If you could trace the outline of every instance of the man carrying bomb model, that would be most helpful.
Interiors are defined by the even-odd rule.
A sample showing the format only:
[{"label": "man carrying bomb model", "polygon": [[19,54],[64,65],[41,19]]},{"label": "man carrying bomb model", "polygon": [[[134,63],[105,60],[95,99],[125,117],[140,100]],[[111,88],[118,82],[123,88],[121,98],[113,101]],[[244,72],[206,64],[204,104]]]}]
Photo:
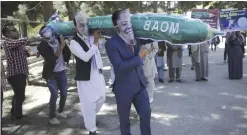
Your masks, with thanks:
[{"label": "man carrying bomb model", "polygon": [[113,66],[115,75],[115,80],[113,86],[113,93],[115,94],[117,106],[117,109],[120,121],[120,129],[122,135],[131,135],[130,130],[130,118],[129,120],[131,105],[133,103],[135,107],[140,119],[140,123],[141,135],[151,135],[150,121],[151,113],[149,99],[148,94],[146,88],[146,81],[144,75],[142,65],[143,67],[143,60],[146,56],[148,54],[148,50],[144,49],[139,50],[141,45],[135,40],[131,22],[130,13],[129,9],[119,10],[115,11],[112,15],[112,20],[113,24],[117,31],[117,34],[110,39],[106,43],[106,48],[107,54]]}]

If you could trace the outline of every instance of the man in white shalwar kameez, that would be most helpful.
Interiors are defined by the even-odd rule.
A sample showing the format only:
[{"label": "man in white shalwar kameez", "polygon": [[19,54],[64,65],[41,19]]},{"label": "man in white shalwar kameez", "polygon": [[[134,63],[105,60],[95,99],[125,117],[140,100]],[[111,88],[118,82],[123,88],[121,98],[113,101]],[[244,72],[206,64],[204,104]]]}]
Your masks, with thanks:
[{"label": "man in white shalwar kameez", "polygon": [[157,73],[158,73],[155,61],[155,57],[159,49],[158,43],[156,42],[151,43],[147,44],[143,47],[148,50],[148,55],[144,58],[143,65],[143,69],[144,73],[147,83],[147,90],[149,98],[149,102],[151,103],[153,102],[153,98],[155,89],[155,82],[154,80]]},{"label": "man in white shalwar kameez", "polygon": [[[89,135],[96,135],[96,129],[97,131],[96,122],[96,115],[100,110],[105,100],[105,92],[106,94],[104,75],[103,77],[102,70],[103,66],[101,56],[98,47],[99,33],[97,30],[93,35],[88,37],[88,30],[87,26],[88,18],[84,12],[81,11],[76,14],[74,21],[77,31],[75,38],[70,42],[70,48],[71,52],[75,55],[76,59],[76,75],[75,80],[77,81],[77,85],[78,93],[81,105],[81,109],[86,129],[89,131]],[[89,76],[86,79],[85,76]]]}]

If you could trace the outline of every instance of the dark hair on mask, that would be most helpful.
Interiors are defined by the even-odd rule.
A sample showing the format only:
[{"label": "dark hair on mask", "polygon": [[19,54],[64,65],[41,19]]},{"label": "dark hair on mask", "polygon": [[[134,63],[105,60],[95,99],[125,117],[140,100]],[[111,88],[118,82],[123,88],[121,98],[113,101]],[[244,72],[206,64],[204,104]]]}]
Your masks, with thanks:
[{"label": "dark hair on mask", "polygon": [[125,9],[121,9],[116,11],[112,14],[112,22],[115,27],[117,25],[117,21],[119,18],[119,16],[122,11],[127,9],[128,8],[123,8]]},{"label": "dark hair on mask", "polygon": [[76,21],[74,17],[73,22],[73,23],[76,28]]},{"label": "dark hair on mask", "polygon": [[47,27],[45,25],[41,27],[39,31],[40,36],[43,37],[43,34],[41,34],[41,31],[45,28]]},{"label": "dark hair on mask", "polygon": [[7,23],[2,29],[2,35],[6,37],[6,33],[9,31],[8,27],[10,26],[14,26],[14,24],[12,23]]}]

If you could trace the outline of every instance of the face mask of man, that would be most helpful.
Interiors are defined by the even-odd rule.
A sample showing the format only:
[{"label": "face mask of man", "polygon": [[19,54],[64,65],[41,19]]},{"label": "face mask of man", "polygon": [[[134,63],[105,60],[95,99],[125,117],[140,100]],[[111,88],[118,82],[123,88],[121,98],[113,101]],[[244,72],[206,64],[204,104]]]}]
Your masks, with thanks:
[{"label": "face mask of man", "polygon": [[56,38],[51,28],[46,28],[42,31],[41,35],[42,34],[45,39],[48,43],[53,44],[56,42]]},{"label": "face mask of man", "polygon": [[82,36],[88,36],[88,16],[82,11],[81,11],[77,13],[75,17],[76,24],[76,28],[79,35],[80,34]]},{"label": "face mask of man", "polygon": [[122,11],[121,12],[118,18],[120,18],[117,21],[117,25],[119,32],[120,35],[125,42],[130,45],[134,45],[135,44],[134,33],[132,28],[131,19],[131,15],[129,9],[126,9]]}]

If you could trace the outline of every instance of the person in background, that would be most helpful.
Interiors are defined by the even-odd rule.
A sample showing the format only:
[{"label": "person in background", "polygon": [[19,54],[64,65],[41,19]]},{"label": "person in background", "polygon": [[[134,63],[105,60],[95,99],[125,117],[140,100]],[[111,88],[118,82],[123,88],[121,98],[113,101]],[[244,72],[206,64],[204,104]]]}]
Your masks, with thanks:
[{"label": "person in background", "polygon": [[200,53],[200,45],[195,45],[191,46],[191,56],[192,62],[194,66],[195,70],[196,81],[200,81],[201,79],[200,63],[200,58],[201,60]]},{"label": "person in background", "polygon": [[[56,38],[52,28],[44,26],[40,29],[40,34],[44,39],[38,46],[37,48],[40,54],[44,59],[45,60],[43,68],[42,76],[46,81],[51,94],[49,104],[49,123],[53,125],[61,124],[60,123],[60,122],[57,118],[57,116],[63,118],[63,119],[67,118],[67,114],[64,113],[64,109],[66,101],[67,95],[67,76],[65,70],[66,69],[65,60],[68,56],[63,53],[66,45],[63,37],[61,34],[60,38]],[[56,103],[58,96],[58,88],[60,91],[60,99],[58,112],[56,112]]]},{"label": "person in background", "polygon": [[243,76],[243,54],[241,46],[242,46],[242,40],[240,36],[239,37],[239,32],[232,32],[229,38],[228,42],[229,46],[228,55],[228,67],[229,79],[241,79]]},{"label": "person in background", "polygon": [[14,25],[10,23],[11,24],[6,24],[2,29],[3,39],[5,40],[3,44],[3,49],[4,47],[5,54],[7,61],[7,79],[12,88],[14,92],[14,95],[12,101],[11,116],[11,120],[22,119],[24,115],[23,116],[22,106],[25,99],[25,94],[26,82],[28,74],[28,66],[27,57],[31,56],[30,55],[30,52],[26,49],[26,45],[27,45],[33,42],[39,41],[42,39],[38,38],[30,38],[24,37],[26,38],[21,38],[20,39],[18,30],[16,29]]},{"label": "person in background", "polygon": [[101,36],[99,29],[94,31],[89,31],[88,26],[88,17],[86,13],[82,11],[78,11],[73,20],[76,29],[76,33],[74,37],[70,42],[70,48],[71,52],[75,55],[76,63],[76,70],[75,79],[77,82],[77,88],[80,101],[82,114],[83,116],[86,129],[89,131],[89,135],[97,135],[96,117],[98,112],[99,112],[105,101],[106,95],[105,80],[103,74],[103,65],[102,60],[99,49],[99,40]]},{"label": "person in background", "polygon": [[176,77],[176,82],[183,82],[181,81],[182,65],[182,60],[183,50],[182,46],[178,46],[167,44],[168,49],[167,50],[167,61],[169,69],[169,79],[170,77],[169,83],[175,82],[174,81]]},{"label": "person in background", "polygon": [[227,61],[227,55],[228,57],[227,53],[228,55],[228,50],[229,46],[228,42],[230,34],[230,32],[227,32],[226,35],[225,39],[226,37],[225,42],[224,55],[224,63],[228,62]]},{"label": "person in background", "polygon": [[[218,35],[217,37],[213,38],[211,44],[211,50],[216,52],[217,45],[220,43],[220,39]],[[214,47],[214,48],[213,49],[213,47]]]},{"label": "person in background", "polygon": [[191,50],[192,46],[190,45],[188,45],[188,49],[189,57],[191,57],[191,70],[194,70],[195,65],[194,64],[196,63],[194,63],[191,53],[192,55],[192,48]]},{"label": "person in background", "polygon": [[210,42],[208,41],[209,42],[202,43],[200,46],[200,77],[202,78],[199,78],[203,81],[208,81],[208,78],[207,80],[209,73],[208,69],[209,71],[208,57]]},{"label": "person in background", "polygon": [[156,56],[156,63],[158,74],[158,78],[160,83],[164,83],[164,64],[165,66],[164,62],[165,64],[164,53],[166,50],[166,43],[162,41],[163,42],[158,42],[158,48],[159,48],[158,52]]},{"label": "person in background", "polygon": [[145,49],[149,50],[148,53],[148,55],[144,58],[143,63],[143,69],[144,73],[147,83],[147,90],[149,97],[149,102],[151,103],[153,102],[153,98],[155,89],[155,80],[154,82],[155,77],[158,72],[157,71],[155,60],[155,57],[159,49],[158,44],[157,42],[152,42],[154,43],[151,43],[144,45]]}]

